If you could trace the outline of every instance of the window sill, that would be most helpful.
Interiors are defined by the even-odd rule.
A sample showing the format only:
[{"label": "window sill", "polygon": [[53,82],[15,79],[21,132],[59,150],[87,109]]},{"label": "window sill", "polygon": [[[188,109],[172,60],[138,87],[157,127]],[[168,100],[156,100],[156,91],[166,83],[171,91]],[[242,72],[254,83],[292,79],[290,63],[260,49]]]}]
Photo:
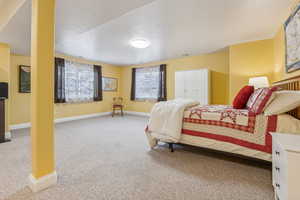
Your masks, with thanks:
[{"label": "window sill", "polygon": [[137,102],[148,102],[155,103],[159,101],[156,99],[136,99],[132,101]]},{"label": "window sill", "polygon": [[104,100],[100,101],[85,101],[71,102],[59,102],[53,104],[61,105],[76,104],[85,104],[94,103],[101,102]]}]

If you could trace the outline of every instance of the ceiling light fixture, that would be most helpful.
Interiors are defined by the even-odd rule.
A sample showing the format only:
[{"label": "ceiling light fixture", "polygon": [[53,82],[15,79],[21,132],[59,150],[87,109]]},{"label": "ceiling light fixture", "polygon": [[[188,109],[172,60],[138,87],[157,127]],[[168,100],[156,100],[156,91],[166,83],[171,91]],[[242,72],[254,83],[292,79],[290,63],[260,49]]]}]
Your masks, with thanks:
[{"label": "ceiling light fixture", "polygon": [[139,49],[146,48],[150,45],[150,42],[148,40],[140,38],[136,38],[138,39],[133,39],[130,41],[130,45],[136,48],[141,48]]}]

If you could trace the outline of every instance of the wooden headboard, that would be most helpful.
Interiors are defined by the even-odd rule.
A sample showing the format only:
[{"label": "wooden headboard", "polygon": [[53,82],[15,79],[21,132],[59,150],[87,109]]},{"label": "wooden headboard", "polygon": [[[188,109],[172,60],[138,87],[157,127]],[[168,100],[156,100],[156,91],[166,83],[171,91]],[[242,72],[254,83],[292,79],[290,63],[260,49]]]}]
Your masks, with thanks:
[{"label": "wooden headboard", "polygon": [[[282,89],[287,90],[300,91],[300,76],[295,76],[297,77],[294,77],[287,79],[276,82],[273,83],[273,86],[276,86]],[[295,117],[295,118],[300,119],[300,107],[299,107],[294,110],[289,112],[289,114]]]}]

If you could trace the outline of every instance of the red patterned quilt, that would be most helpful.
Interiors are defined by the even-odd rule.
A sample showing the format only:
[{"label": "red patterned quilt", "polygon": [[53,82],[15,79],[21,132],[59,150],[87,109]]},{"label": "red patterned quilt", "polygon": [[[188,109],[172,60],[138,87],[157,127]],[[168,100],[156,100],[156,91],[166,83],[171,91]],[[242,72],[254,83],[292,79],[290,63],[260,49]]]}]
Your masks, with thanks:
[{"label": "red patterned quilt", "polygon": [[230,143],[268,153],[272,153],[272,138],[269,132],[276,131],[277,123],[277,116],[271,116],[267,117],[263,115],[255,115],[249,112],[248,110],[234,109],[230,106],[218,105],[211,105],[209,106],[198,106],[187,109],[184,114],[182,134],[203,137]]}]

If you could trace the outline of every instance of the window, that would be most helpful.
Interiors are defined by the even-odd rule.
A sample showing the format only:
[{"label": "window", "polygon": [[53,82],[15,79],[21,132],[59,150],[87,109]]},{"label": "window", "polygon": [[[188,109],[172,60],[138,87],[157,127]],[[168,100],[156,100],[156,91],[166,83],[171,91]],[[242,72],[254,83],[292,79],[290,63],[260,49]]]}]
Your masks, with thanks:
[{"label": "window", "polygon": [[159,67],[150,67],[146,68],[142,68],[136,69],[136,79],[135,94],[136,94],[135,98],[136,100],[153,99],[158,99],[159,85]]},{"label": "window", "polygon": [[66,60],[60,58],[56,58],[55,63],[55,103],[74,102],[78,102],[101,101],[102,99],[102,79],[101,66],[95,66],[87,64],[84,64]]},{"label": "window", "polygon": [[83,64],[65,60],[65,94],[66,102],[76,102],[93,101],[94,93],[94,72],[93,65]]},{"label": "window", "polygon": [[160,66],[154,67],[138,68],[134,68],[132,72],[132,81],[131,100],[162,100],[160,101],[166,100],[166,65],[162,65]]}]

